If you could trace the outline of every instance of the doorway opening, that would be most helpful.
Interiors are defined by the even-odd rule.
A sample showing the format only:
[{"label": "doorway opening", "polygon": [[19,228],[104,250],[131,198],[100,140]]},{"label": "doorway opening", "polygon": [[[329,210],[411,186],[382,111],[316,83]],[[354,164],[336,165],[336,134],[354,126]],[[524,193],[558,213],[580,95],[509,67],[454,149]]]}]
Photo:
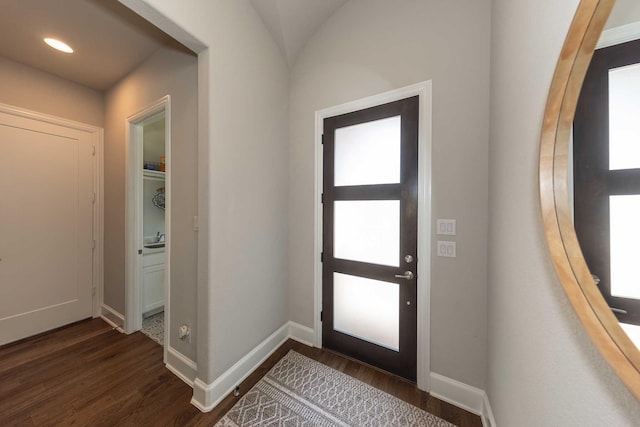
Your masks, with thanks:
[{"label": "doorway opening", "polygon": [[171,207],[171,127],[170,98],[168,95],[127,119],[128,127],[127,221],[126,298],[125,332],[129,333],[140,330],[146,335],[165,347],[167,332],[164,326],[169,324],[170,309],[169,304],[170,287]]},{"label": "doorway opening", "polygon": [[[315,269],[315,346],[322,347],[325,343],[330,347],[345,345],[353,350],[346,353],[393,372],[392,366],[411,365],[407,371],[397,373],[416,381],[420,389],[429,391],[429,328],[430,234],[431,82],[425,82],[316,112],[316,154]],[[405,177],[406,166],[398,166],[400,178],[373,182],[352,177],[345,180],[337,177],[336,146],[327,148],[327,141],[335,146],[337,131],[348,133],[359,126],[366,127],[384,122],[404,128],[407,119],[401,111],[377,113],[381,110],[397,108],[406,101],[416,109],[412,140],[413,148],[405,147],[398,152],[398,163],[412,163],[415,177]],[[403,201],[402,184],[413,180],[416,200],[410,203],[412,210],[418,210],[412,232],[415,243],[410,252],[406,239],[398,238],[398,254],[393,256],[395,262],[376,262],[353,255],[337,254],[337,243],[335,239],[340,224],[348,220],[349,212],[366,202],[372,207],[397,212],[397,227],[399,231],[407,221],[403,216],[408,206]],[[363,290],[368,285],[397,293],[397,303],[391,308],[400,313],[408,307],[413,313],[408,317],[399,316],[397,332],[401,332],[401,323],[409,328],[412,337],[386,340],[363,336],[361,332],[371,330],[370,326],[360,330],[360,325],[345,324],[354,309],[349,302],[340,313],[335,312],[338,302],[334,291]],[[332,136],[326,136],[325,126],[328,122]],[[399,359],[393,355],[402,352],[401,347],[406,353]],[[373,118],[359,117],[373,111]],[[344,121],[331,126],[332,120]],[[372,169],[388,169],[387,165]],[[354,171],[347,166],[347,175]],[[385,154],[382,158],[384,163],[389,156]],[[333,307],[326,313],[324,307]],[[331,163],[326,170],[325,162]],[[377,189],[385,194],[376,194]]]},{"label": "doorway opening", "polygon": [[323,346],[351,356],[413,381],[416,377],[417,300],[416,295],[417,240],[418,150],[418,95],[401,100],[324,119],[323,252]]}]

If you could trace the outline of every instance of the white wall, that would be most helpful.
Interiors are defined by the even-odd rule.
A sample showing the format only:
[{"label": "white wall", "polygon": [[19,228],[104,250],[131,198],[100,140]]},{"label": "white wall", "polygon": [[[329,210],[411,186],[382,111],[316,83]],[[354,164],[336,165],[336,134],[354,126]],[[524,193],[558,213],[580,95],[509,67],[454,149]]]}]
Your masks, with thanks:
[{"label": "white wall", "polygon": [[[312,326],[313,111],[432,77],[434,85],[434,216],[458,218],[460,257],[452,262],[434,258],[432,369],[442,374],[486,388],[499,426],[633,426],[640,418],[640,407],[594,349],[564,296],[548,256],[540,219],[537,181],[538,141],[546,96],[557,56],[578,1],[493,0],[491,95],[492,137],[487,160],[488,86],[488,2],[394,2],[353,0],[334,16],[302,54],[292,73],[290,145],[287,149],[287,82],[284,62],[246,0],[146,1],[211,48],[200,53],[200,70],[206,70],[206,105],[210,110],[201,126],[211,134],[207,142],[209,174],[210,275],[198,302],[202,317],[207,319],[205,340],[200,340],[199,378],[208,383],[288,319]],[[490,166],[490,199],[488,337],[485,337],[485,242],[487,162]],[[291,218],[289,288],[285,287],[287,220]],[[488,341],[487,378],[484,382],[484,338]],[[379,40],[380,35],[408,43],[399,45]],[[289,317],[282,295],[290,295]]]},{"label": "white wall", "polygon": [[[140,111],[166,95],[171,95],[172,202],[171,211],[171,312],[169,329],[170,345],[192,360],[196,360],[197,330],[196,312],[197,290],[197,234],[193,229],[193,218],[197,213],[197,113],[197,58],[192,54],[170,48],[162,48],[124,78],[106,93],[105,102],[105,259],[104,303],[125,314],[125,189],[126,172],[125,158],[126,118]],[[191,326],[194,339],[189,343],[177,339],[177,330],[182,323]]]},{"label": "white wall", "polygon": [[156,207],[153,203],[153,198],[157,193],[158,189],[165,186],[165,181],[159,180],[144,178],[143,183],[143,238],[147,241],[154,241],[149,239],[155,238],[158,234],[157,233],[165,234],[165,210]]},{"label": "white wall", "polygon": [[[165,186],[166,182],[147,178],[143,180],[143,239],[153,238],[158,233],[165,234],[165,211],[153,205],[153,199],[158,189]],[[150,122],[152,123],[143,123],[143,161],[147,162],[160,163],[161,156],[165,156],[165,118]],[[195,125],[191,130],[194,134],[190,136],[195,140]],[[198,87],[195,84],[191,83],[192,90]],[[197,61],[194,57],[192,62]]]},{"label": "white wall", "polygon": [[640,21],[640,2],[637,0],[617,0],[615,7],[607,23],[605,28],[608,29]]},{"label": "white wall", "polygon": [[198,354],[198,379],[206,383],[211,382],[287,321],[287,226],[289,217],[287,199],[288,161],[287,131],[288,105],[288,72],[285,60],[248,0],[192,0],[177,2],[170,0],[147,0],[142,1],[125,1],[135,7],[150,5],[157,12],[171,19],[170,28],[175,23],[210,49],[200,53],[200,70],[205,72],[208,115],[204,117],[202,131],[208,132],[207,151],[209,216],[201,220],[209,230],[208,277],[205,284],[199,287],[198,306],[201,321]]},{"label": "white wall", "polygon": [[[155,117],[151,123],[144,123],[143,128],[143,157],[144,161],[159,163],[160,161],[160,157],[165,155],[165,118],[155,119]],[[194,63],[198,59],[193,58]]]},{"label": "white wall", "polygon": [[542,224],[538,191],[538,167],[539,139],[546,98],[558,55],[579,1],[493,0],[492,27],[492,65],[490,175],[490,210],[487,391],[498,426],[638,426],[640,422],[640,404],[634,399],[594,347],[584,331],[561,288],[548,254]]},{"label": "white wall", "polygon": [[433,79],[433,165],[432,198],[433,218],[457,218],[457,259],[433,257],[431,277],[431,370],[474,386],[484,388],[486,325],[486,249],[488,218],[488,146],[490,2],[486,0],[472,2],[426,1],[350,0],[332,16],[301,52],[292,70],[290,97],[290,179],[289,299],[291,320],[313,328],[314,168],[314,111],[426,80]]},{"label": "white wall", "polygon": [[102,93],[89,88],[22,64],[0,57],[0,80],[2,84],[0,92],[0,102],[11,105],[87,124],[102,127],[104,120],[104,101]]}]

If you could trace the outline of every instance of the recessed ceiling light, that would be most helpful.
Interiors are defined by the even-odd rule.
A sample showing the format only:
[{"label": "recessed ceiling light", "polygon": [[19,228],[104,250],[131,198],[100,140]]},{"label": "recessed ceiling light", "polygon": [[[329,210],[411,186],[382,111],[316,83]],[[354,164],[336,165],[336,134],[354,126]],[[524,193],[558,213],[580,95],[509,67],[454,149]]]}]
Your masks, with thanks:
[{"label": "recessed ceiling light", "polygon": [[67,44],[59,40],[52,38],[44,38],[44,42],[54,49],[67,53],[72,53],[74,52],[72,48]]}]

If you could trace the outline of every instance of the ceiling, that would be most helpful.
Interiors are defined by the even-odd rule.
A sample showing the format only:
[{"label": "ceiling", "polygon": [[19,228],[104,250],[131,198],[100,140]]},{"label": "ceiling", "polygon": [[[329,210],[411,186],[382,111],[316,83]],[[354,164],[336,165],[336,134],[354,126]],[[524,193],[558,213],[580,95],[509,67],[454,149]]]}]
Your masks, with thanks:
[{"label": "ceiling", "polygon": [[[109,0],[2,0],[0,18],[0,56],[16,61],[101,91],[109,88],[164,44],[174,43],[170,37],[116,1]],[[59,38],[69,44],[75,51],[72,55],[53,50],[42,42],[43,37]]]},{"label": "ceiling", "polygon": [[[163,32],[115,0],[1,0],[0,29],[0,56],[50,73],[100,91],[108,89],[162,46],[177,43]],[[302,48],[325,21],[348,0],[250,0],[291,66]],[[42,41],[46,36],[60,39],[71,45],[75,52],[67,54],[53,50]]]},{"label": "ceiling", "polygon": [[294,63],[300,51],[328,18],[349,0],[250,0],[253,6],[261,17],[272,36],[283,52],[290,67]]}]

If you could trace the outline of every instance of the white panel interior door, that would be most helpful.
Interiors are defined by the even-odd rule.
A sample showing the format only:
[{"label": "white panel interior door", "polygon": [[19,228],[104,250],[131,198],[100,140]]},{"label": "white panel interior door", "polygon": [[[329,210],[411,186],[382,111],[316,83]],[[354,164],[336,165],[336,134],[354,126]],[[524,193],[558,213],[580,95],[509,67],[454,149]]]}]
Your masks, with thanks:
[{"label": "white panel interior door", "polygon": [[93,263],[93,160],[92,149],[93,141],[91,133],[33,119],[0,112],[0,345],[79,320],[90,317],[92,313]]}]

